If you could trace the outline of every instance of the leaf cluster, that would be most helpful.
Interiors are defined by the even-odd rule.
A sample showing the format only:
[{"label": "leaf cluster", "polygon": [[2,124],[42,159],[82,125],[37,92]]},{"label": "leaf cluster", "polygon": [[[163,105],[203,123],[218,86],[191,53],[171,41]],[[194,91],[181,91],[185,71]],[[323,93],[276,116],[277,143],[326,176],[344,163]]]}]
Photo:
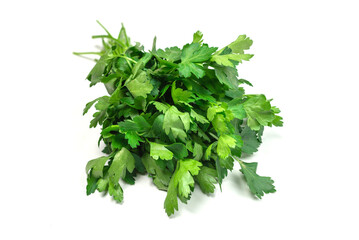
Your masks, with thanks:
[{"label": "leaf cluster", "polygon": [[102,40],[103,47],[100,52],[80,53],[74,54],[98,54],[99,58],[87,77],[91,87],[101,82],[109,93],[86,104],[83,114],[87,113],[92,106],[96,109],[89,127],[101,126],[102,130],[99,142],[103,141],[105,145],[103,152],[107,155],[89,161],[86,167],[88,195],[96,191],[109,193],[117,202],[123,202],[123,191],[119,182],[121,178],[126,184],[134,184],[136,174],[148,174],[153,180],[154,185],[161,190],[167,191],[164,207],[167,214],[171,216],[178,207],[178,199],[185,203],[190,199],[196,183],[204,194],[214,193],[216,184],[221,185],[228,172],[233,170],[234,161],[238,161],[251,192],[260,199],[266,193],[276,192],[271,178],[259,176],[257,172],[257,163],[245,163],[241,157],[256,152],[262,141],[264,126],[282,126],[283,122],[278,108],[271,105],[271,101],[262,94],[250,95],[245,94],[244,85],[253,86],[248,80],[240,79],[236,68],[238,64],[251,59],[253,55],[245,52],[252,46],[252,40],[245,35],[241,35],[234,41],[221,49],[204,44],[201,31],[194,33],[192,42],[182,47],[156,48],[156,37],[151,51],[147,51],[138,43],[132,45],[123,25],[118,37],[114,37],[100,24],[107,34],[92,36]]}]

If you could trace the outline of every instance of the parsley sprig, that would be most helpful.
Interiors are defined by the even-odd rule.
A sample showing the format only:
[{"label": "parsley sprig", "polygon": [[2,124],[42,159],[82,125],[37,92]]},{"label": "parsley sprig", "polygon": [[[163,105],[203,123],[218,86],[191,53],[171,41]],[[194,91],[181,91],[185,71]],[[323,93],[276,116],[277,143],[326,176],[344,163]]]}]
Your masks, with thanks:
[{"label": "parsley sprig", "polygon": [[167,191],[164,207],[167,214],[171,216],[178,207],[178,199],[185,203],[189,200],[196,182],[204,194],[213,193],[218,182],[220,188],[228,172],[233,170],[234,161],[238,161],[250,191],[260,199],[265,193],[274,193],[275,189],[272,178],[257,175],[257,162],[244,162],[242,156],[252,154],[257,151],[262,141],[264,126],[283,126],[279,108],[271,106],[271,102],[263,94],[251,95],[245,94],[244,85],[253,86],[249,81],[238,78],[237,65],[252,58],[252,54],[245,53],[252,45],[252,40],[245,35],[241,35],[234,41],[220,50],[203,43],[203,35],[198,30],[193,36],[193,41],[180,48],[175,47],[156,49],[156,37],[151,51],[147,51],[138,43],[132,44],[123,26],[116,38],[100,23],[106,34],[93,36],[93,38],[102,40],[102,49],[98,52],[73,53],[77,55],[93,54],[100,55],[87,77],[91,87],[102,82],[109,93],[86,104],[83,114],[87,113],[93,105],[96,109],[89,127],[101,126],[102,130],[99,142],[104,141],[105,147],[102,152],[107,155],[89,161],[86,167],[87,179],[87,195],[96,191],[109,193],[117,202],[123,202],[123,191],[119,182],[121,178],[126,184],[134,184],[136,174],[148,174],[158,189]]}]

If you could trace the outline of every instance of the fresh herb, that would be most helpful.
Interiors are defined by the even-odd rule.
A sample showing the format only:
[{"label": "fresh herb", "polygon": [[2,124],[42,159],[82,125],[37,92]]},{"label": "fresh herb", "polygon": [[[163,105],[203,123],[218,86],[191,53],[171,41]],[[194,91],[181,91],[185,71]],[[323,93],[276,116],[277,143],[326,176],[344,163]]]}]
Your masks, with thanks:
[{"label": "fresh herb", "polygon": [[252,44],[252,40],[245,35],[241,35],[233,42],[221,49],[203,44],[202,33],[198,31],[193,36],[193,41],[180,48],[175,47],[156,49],[156,37],[151,51],[147,51],[138,43],[132,45],[123,25],[118,36],[114,37],[100,24],[107,34],[92,36],[102,40],[103,48],[98,52],[75,53],[76,55],[95,54],[100,56],[87,78],[92,86],[102,82],[107,89],[108,95],[100,97],[86,104],[83,114],[87,113],[93,105],[96,109],[89,127],[101,126],[102,130],[99,142],[103,141],[105,145],[103,152],[107,155],[89,161],[86,167],[88,195],[96,191],[109,193],[117,202],[123,202],[123,191],[119,183],[120,179],[129,184],[134,184],[136,174],[148,174],[158,189],[167,191],[164,207],[167,214],[171,216],[178,207],[178,199],[185,203],[189,200],[196,182],[204,194],[213,193],[217,182],[220,187],[228,172],[233,170],[234,161],[238,161],[251,192],[260,199],[266,193],[276,192],[271,177],[262,177],[257,174],[257,162],[247,163],[240,158],[244,154],[248,155],[257,151],[262,141],[264,126],[283,126],[279,108],[271,106],[271,102],[263,94],[253,95],[246,95],[243,86],[252,84],[246,80],[238,78],[237,65],[252,58],[252,54],[245,53]]}]

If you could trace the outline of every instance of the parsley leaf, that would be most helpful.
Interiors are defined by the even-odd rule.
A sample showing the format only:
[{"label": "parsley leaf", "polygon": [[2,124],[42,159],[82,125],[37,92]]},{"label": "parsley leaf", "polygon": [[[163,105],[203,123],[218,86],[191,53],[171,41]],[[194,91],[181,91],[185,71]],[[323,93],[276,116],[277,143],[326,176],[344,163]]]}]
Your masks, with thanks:
[{"label": "parsley leaf", "polygon": [[260,176],[256,173],[257,167],[257,163],[255,162],[250,163],[246,163],[242,161],[239,161],[241,167],[241,171],[244,175],[249,187],[250,191],[256,196],[261,199],[264,195],[264,193],[273,193],[276,191],[274,185],[273,186],[274,181],[269,177],[264,177]]},{"label": "parsley leaf", "polygon": [[193,176],[198,175],[200,169],[201,163],[195,160],[191,159],[181,160],[177,162],[176,172],[175,170],[168,187],[167,196],[164,203],[164,207],[168,216],[174,213],[174,210],[178,210],[178,205],[177,196],[185,198],[188,198],[192,188],[194,187],[194,181]]}]

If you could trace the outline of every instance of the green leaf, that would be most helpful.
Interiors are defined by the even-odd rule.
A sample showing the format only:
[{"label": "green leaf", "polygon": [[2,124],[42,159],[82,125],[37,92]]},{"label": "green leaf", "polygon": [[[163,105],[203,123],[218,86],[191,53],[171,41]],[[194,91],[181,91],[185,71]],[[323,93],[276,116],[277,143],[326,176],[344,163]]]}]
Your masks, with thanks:
[{"label": "green leaf", "polygon": [[90,176],[90,174],[87,178],[86,194],[89,195],[95,192],[95,191],[97,187],[97,181],[98,179],[93,176]]},{"label": "green leaf", "polygon": [[191,159],[187,159],[185,160],[181,160],[177,162],[177,166],[169,184],[167,195],[165,200],[164,207],[168,216],[174,213],[174,210],[178,210],[178,203],[177,196],[179,197],[188,198],[192,188],[194,187],[194,181],[193,176],[198,175],[200,169],[201,163],[195,160]]},{"label": "green leaf", "polygon": [[[251,54],[230,54],[220,55],[216,54],[212,56],[211,61],[213,61],[220,65],[231,67],[235,67],[235,64],[232,62],[235,61],[240,62],[241,64],[242,60],[248,61],[254,56]],[[231,61],[232,59],[233,61]]]},{"label": "green leaf", "polygon": [[150,144],[150,156],[156,160],[160,158],[164,160],[171,160],[173,157],[173,153],[169,150],[167,149],[165,145],[153,142],[149,142]]},{"label": "green leaf", "polygon": [[126,131],[125,138],[126,140],[127,138],[129,145],[133,148],[135,148],[140,145],[140,142],[144,142],[144,140],[142,140],[140,136],[135,132],[131,131],[127,132]]},{"label": "green leaf", "polygon": [[99,98],[98,102],[95,104],[95,108],[98,110],[107,110],[107,109],[110,105],[110,101],[109,103],[110,97],[106,96],[102,96],[104,97]]},{"label": "green leaf", "polygon": [[87,79],[91,81],[90,87],[91,86],[93,86],[99,82],[101,82],[101,79],[102,77],[109,60],[108,54],[103,54],[100,58],[96,63],[92,70],[90,72],[87,78]]},{"label": "green leaf", "polygon": [[183,113],[178,110],[175,106],[171,106],[166,112],[164,118],[164,122],[163,127],[164,129],[166,134],[169,135],[171,131],[172,135],[173,134],[174,138],[178,138],[185,142],[186,136],[186,134],[184,130],[188,131],[190,126],[190,117],[188,113]]},{"label": "green leaf", "polygon": [[221,190],[222,192],[221,184],[222,186],[223,179],[227,176],[228,172],[226,168],[222,167],[220,163],[220,159],[218,157],[215,161],[215,164],[217,172],[217,176],[218,182]]},{"label": "green leaf", "polygon": [[130,151],[123,147],[114,157],[114,158],[108,171],[109,177],[111,181],[111,182],[115,184],[118,183],[119,179],[124,177],[126,173],[126,168],[131,174],[135,167],[135,160]]},{"label": "green leaf", "polygon": [[118,125],[121,132],[128,132],[132,131],[137,132],[141,132],[148,131],[151,127],[151,126],[143,116],[136,116],[132,119],[134,120],[126,120],[122,122],[119,122]]},{"label": "green leaf", "polygon": [[170,48],[166,48],[164,52],[162,49],[158,49],[157,51],[157,55],[162,58],[165,59],[170,62],[174,62],[180,60],[182,52],[180,48],[176,47],[172,47]]},{"label": "green leaf", "polygon": [[243,106],[248,118],[247,123],[250,128],[257,131],[260,129],[260,126],[267,126],[275,119],[275,115],[274,114],[271,110],[271,106],[269,101],[267,101],[265,96],[261,94],[262,95],[253,95],[248,98],[247,101],[244,102]]},{"label": "green leaf", "polygon": [[207,110],[207,119],[208,117],[209,121],[213,121],[213,120],[217,113],[223,112],[226,110],[223,107],[219,106],[212,106],[213,107],[209,107]]},{"label": "green leaf", "polygon": [[201,78],[205,75],[205,71],[204,71],[203,67],[197,64],[189,62],[185,62],[187,63],[180,63],[178,68],[180,75],[186,78],[189,78],[191,75],[192,74],[196,76],[197,78]]},{"label": "green leaf", "polygon": [[227,122],[222,114],[217,114],[212,121],[212,124],[217,133],[221,134],[226,133],[230,132],[229,131],[227,124]]},{"label": "green leaf", "polygon": [[218,156],[222,159],[226,159],[231,153],[231,152],[230,148],[234,148],[236,145],[236,141],[233,137],[224,134],[219,137],[217,147],[217,152]]},{"label": "green leaf", "polygon": [[133,118],[133,122],[137,124],[138,127],[139,125],[140,131],[148,131],[151,127],[151,126],[148,122],[143,116],[139,115],[138,115]]},{"label": "green leaf", "polygon": [[181,58],[181,62],[184,63],[188,62],[197,63],[203,62],[209,60],[212,54],[213,53],[218,49],[214,47],[208,47],[207,43],[202,45],[202,47],[198,42],[194,42],[196,43],[186,44],[183,48]]},{"label": "green leaf", "polygon": [[208,148],[206,149],[205,156],[204,155],[205,160],[209,160],[212,152],[212,147],[214,147],[217,143],[218,142],[213,142],[215,143],[210,144]]},{"label": "green leaf", "polygon": [[244,89],[241,87],[239,87],[239,88],[227,90],[225,93],[226,96],[233,98],[233,100],[231,102],[234,100],[240,101],[236,99],[238,99],[242,100],[243,95],[244,93]]},{"label": "green leaf", "polygon": [[148,96],[146,95],[152,92],[153,86],[150,82],[145,71],[142,71],[137,77],[126,84],[126,86],[131,93],[135,98],[139,96],[141,96],[145,98]]},{"label": "green leaf", "polygon": [[96,98],[96,99],[92,101],[87,103],[83,111],[83,115],[85,115],[88,111],[93,105],[93,104],[97,102],[101,97],[100,98]]},{"label": "green leaf", "polygon": [[[169,184],[171,176],[171,173],[168,169],[160,167],[157,163],[157,161],[152,158],[149,154],[145,154],[142,158],[142,162],[145,167],[147,172],[152,175],[153,175],[154,183],[156,180],[156,186],[161,188],[163,190],[167,190],[167,187]],[[162,183],[160,185],[158,182],[158,181]]]},{"label": "green leaf", "polygon": [[228,66],[214,65],[215,73],[216,77],[218,78],[219,82],[227,86],[231,89],[237,89],[239,84],[238,78],[238,73],[236,69],[237,68],[230,67]]},{"label": "green leaf", "polygon": [[164,203],[164,207],[167,214],[168,216],[173,215],[176,209],[178,212],[178,205],[177,192],[177,188],[178,184],[175,180],[175,175],[173,175],[169,184],[166,197]]},{"label": "green leaf", "polygon": [[125,28],[123,24],[121,24],[122,26],[120,32],[118,36],[118,40],[122,42],[125,45],[123,46],[129,47],[130,45],[130,38],[127,36]]},{"label": "green leaf", "polygon": [[90,173],[89,172],[92,168],[91,175],[92,176],[96,178],[103,177],[103,169],[106,162],[108,161],[109,157],[105,156],[103,156],[89,161],[86,166],[86,173]]},{"label": "green leaf", "polygon": [[255,131],[251,130],[248,126],[245,126],[242,131],[241,133],[242,141],[243,139],[243,144],[242,151],[248,154],[251,154],[258,151],[258,147],[259,147],[261,143],[258,139]]},{"label": "green leaf", "polygon": [[108,186],[109,182],[108,176],[107,178],[100,178],[97,182],[97,190],[100,192],[104,192],[108,190]]},{"label": "green leaf", "polygon": [[242,54],[244,53],[244,49],[245,50],[251,49],[250,48],[253,43],[253,42],[250,38],[245,35],[240,35],[235,41],[228,45],[228,49],[229,47],[231,49],[233,53],[237,53]]},{"label": "green leaf", "polygon": [[202,166],[200,171],[198,172],[200,173],[196,176],[195,177],[196,182],[198,183],[202,192],[206,194],[210,193],[214,193],[215,186],[213,185],[217,183],[217,172],[215,169],[204,166]]},{"label": "green leaf", "polygon": [[195,64],[197,63],[201,63],[210,59],[211,55],[217,50],[217,48],[209,47],[206,43],[201,46],[198,42],[194,42],[196,43],[186,44],[183,48],[181,58],[181,62],[178,69],[180,74],[181,75],[185,77],[190,77],[192,73],[193,74],[198,78],[202,78],[203,77],[205,73],[202,66]]},{"label": "green leaf", "polygon": [[209,122],[206,118],[206,117],[199,114],[192,109],[191,110],[190,116],[196,120],[197,121],[203,124],[209,123]]},{"label": "green leaf", "polygon": [[165,113],[169,108],[169,106],[161,102],[154,101],[150,102],[155,106],[157,110],[162,112]]},{"label": "green leaf", "polygon": [[118,133],[120,129],[119,125],[112,125],[110,126],[109,126],[101,131],[101,134],[103,138],[108,138],[113,136],[117,133]]},{"label": "green leaf", "polygon": [[202,145],[198,144],[200,143],[195,142],[194,145],[193,152],[194,160],[200,161],[202,159],[203,155],[203,149]]},{"label": "green leaf", "polygon": [[165,147],[170,150],[174,155],[174,157],[181,160],[182,159],[186,158],[188,156],[188,152],[186,146],[184,144],[180,143],[176,143],[172,144]]},{"label": "green leaf", "polygon": [[231,171],[233,170],[234,164],[234,160],[233,158],[229,156],[229,157],[221,159],[220,157],[219,162],[220,166]]},{"label": "green leaf", "polygon": [[184,90],[180,88],[176,88],[176,82],[174,81],[172,85],[172,89],[171,92],[172,98],[175,104],[178,104],[180,101],[185,102],[189,102],[189,101],[192,96],[192,92],[185,90]]},{"label": "green leaf", "polygon": [[113,199],[119,203],[121,203],[123,200],[123,191],[121,187],[118,183],[115,183],[115,184],[111,182],[109,182],[108,189],[109,195],[113,197]]},{"label": "green leaf", "polygon": [[273,186],[274,181],[269,177],[265,177],[259,176],[256,172],[257,167],[257,163],[255,162],[250,163],[246,163],[242,161],[239,161],[241,168],[241,172],[243,173],[251,192],[256,196],[261,199],[264,195],[264,193],[273,193],[276,191],[274,185]]},{"label": "green leaf", "polygon": [[94,118],[91,120],[90,124],[90,128],[94,128],[99,124],[101,125],[105,119],[106,117],[106,111],[98,111],[100,112],[95,112],[93,115]]},{"label": "green leaf", "polygon": [[202,32],[198,31],[194,33],[193,36],[193,43],[202,43],[203,41],[203,36]]},{"label": "green leaf", "polygon": [[228,103],[228,109],[233,113],[234,117],[238,118],[239,119],[244,119],[246,116],[246,112],[242,103],[241,104],[242,100],[243,99],[238,98],[234,99]]}]

